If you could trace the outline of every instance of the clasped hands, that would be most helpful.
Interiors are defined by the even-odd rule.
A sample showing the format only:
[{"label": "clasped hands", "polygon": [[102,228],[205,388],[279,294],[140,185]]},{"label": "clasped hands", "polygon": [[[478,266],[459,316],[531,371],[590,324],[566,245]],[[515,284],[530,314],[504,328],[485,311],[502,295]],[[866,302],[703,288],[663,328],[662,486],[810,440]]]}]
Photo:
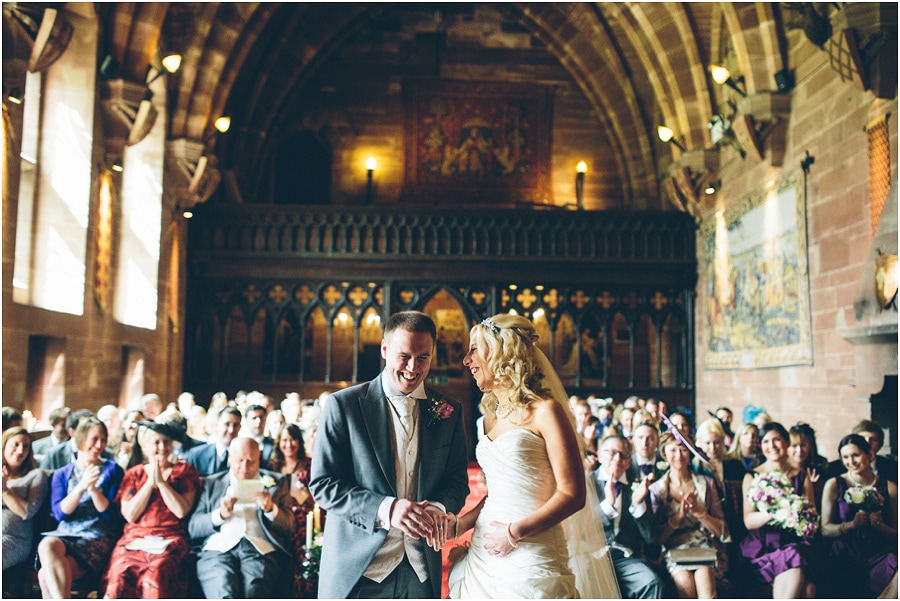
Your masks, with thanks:
[{"label": "clasped hands", "polygon": [[452,514],[446,514],[436,506],[429,504],[428,500],[416,502],[405,499],[397,499],[392,506],[390,512],[390,526],[399,529],[407,536],[415,540],[424,538],[427,545],[438,551],[445,545],[448,540],[452,540],[456,516]]}]

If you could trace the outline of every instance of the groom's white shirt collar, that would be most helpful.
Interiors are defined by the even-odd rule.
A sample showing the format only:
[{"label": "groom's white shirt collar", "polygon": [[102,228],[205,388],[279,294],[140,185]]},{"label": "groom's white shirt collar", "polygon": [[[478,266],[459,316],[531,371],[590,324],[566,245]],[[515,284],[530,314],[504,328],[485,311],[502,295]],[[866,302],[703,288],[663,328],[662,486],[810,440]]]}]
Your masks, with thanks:
[{"label": "groom's white shirt collar", "polygon": [[381,379],[383,392],[388,399],[395,397],[404,397],[409,396],[418,399],[422,399],[426,398],[424,383],[419,385],[411,394],[405,394],[399,391],[394,385],[392,381],[384,371]]}]

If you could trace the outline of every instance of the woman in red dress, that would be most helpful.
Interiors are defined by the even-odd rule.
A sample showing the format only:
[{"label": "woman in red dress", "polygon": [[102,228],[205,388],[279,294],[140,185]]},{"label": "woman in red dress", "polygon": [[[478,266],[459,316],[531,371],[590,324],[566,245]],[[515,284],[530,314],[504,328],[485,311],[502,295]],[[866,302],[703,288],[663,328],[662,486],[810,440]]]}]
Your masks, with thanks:
[{"label": "woman in red dress", "polygon": [[187,527],[187,520],[200,484],[198,472],[191,464],[184,462],[172,463],[173,439],[180,438],[180,433],[169,425],[151,422],[141,422],[138,438],[146,463],[132,467],[124,476],[117,501],[121,504],[121,513],[127,522],[123,534],[113,551],[106,577],[105,598],[168,598],[183,597],[186,591],[186,581],[183,575],[182,564],[190,549]]}]

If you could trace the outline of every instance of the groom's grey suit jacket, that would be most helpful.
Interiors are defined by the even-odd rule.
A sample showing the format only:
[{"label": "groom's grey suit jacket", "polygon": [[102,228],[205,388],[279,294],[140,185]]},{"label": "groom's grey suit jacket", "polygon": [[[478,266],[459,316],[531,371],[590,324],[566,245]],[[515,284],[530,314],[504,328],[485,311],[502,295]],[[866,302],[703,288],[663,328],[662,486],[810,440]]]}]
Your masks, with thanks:
[{"label": "groom's grey suit jacket", "polygon": [[[311,464],[311,481],[309,487],[315,500],[327,513],[319,576],[319,598],[346,598],[369,565],[386,537],[388,531],[376,528],[378,507],[386,496],[396,496],[395,456],[392,440],[392,419],[380,376],[373,380],[335,393],[327,401],[316,436]],[[460,404],[426,388],[428,399],[447,400],[454,409],[450,416],[430,424],[429,400],[419,402],[419,440],[417,501],[426,500],[443,504],[447,511],[457,513],[463,506],[468,493],[467,448]],[[435,598],[440,597],[441,577],[441,555],[423,544],[428,571]]]}]

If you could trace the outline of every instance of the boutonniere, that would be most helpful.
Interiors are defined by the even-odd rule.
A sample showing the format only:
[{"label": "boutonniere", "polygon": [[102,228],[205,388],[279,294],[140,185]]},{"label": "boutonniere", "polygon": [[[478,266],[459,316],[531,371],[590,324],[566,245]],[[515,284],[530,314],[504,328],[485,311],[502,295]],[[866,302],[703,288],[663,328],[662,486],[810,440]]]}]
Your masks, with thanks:
[{"label": "boutonniere", "polygon": [[265,475],[261,477],[261,482],[264,488],[270,488],[276,486],[276,480],[271,476]]},{"label": "boutonniere", "polygon": [[428,427],[443,420],[451,416],[454,410],[454,407],[444,399],[431,398],[427,409],[429,416]]}]

